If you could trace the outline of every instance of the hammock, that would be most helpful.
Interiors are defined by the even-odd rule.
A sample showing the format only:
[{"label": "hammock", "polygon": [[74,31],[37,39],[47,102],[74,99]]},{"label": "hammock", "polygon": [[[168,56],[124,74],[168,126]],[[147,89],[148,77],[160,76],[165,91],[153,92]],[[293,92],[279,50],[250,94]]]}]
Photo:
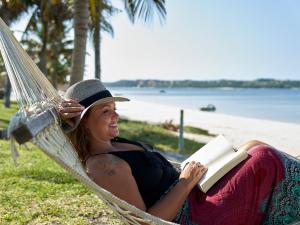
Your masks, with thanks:
[{"label": "hammock", "polygon": [[43,112],[50,112],[53,119],[42,131],[38,133],[30,140],[36,145],[47,155],[54,160],[66,170],[91,190],[106,204],[116,213],[125,224],[139,224],[142,222],[149,224],[159,224],[164,225],[176,223],[168,222],[147,213],[131,205],[115,196],[108,191],[102,188],[95,183],[87,176],[71,143],[60,128],[59,119],[58,115],[53,110],[54,106],[60,102],[61,98],[58,93],[17,41],[10,30],[0,17],[0,48],[7,72],[19,106],[19,111],[16,116],[12,119],[9,129],[10,133],[19,125],[20,121],[26,122],[36,117]]}]

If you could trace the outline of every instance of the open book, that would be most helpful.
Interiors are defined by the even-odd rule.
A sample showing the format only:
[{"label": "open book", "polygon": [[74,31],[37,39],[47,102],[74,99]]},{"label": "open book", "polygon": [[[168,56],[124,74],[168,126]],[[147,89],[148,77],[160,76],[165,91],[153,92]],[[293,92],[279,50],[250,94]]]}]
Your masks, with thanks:
[{"label": "open book", "polygon": [[204,146],[198,150],[188,158],[181,163],[181,169],[183,169],[190,161],[194,161],[199,162],[204,165],[208,168],[207,172],[204,175],[200,180],[197,186],[205,193],[221,178],[228,172],[242,161],[247,158],[248,154],[245,150],[238,151],[234,149],[232,145],[223,135],[219,135],[211,141]]}]

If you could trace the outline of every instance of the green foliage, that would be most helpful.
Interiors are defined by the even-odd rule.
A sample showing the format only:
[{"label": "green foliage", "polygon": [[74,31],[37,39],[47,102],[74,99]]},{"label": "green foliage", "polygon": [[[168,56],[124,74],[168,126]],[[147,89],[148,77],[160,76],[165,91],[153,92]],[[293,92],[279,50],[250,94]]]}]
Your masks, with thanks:
[{"label": "green foliage", "polygon": [[21,41],[23,47],[33,60],[52,83],[54,87],[62,83],[66,83],[66,78],[70,73],[71,61],[73,45],[73,40],[68,37],[68,32],[70,32],[72,25],[71,21],[73,16],[66,3],[62,1],[45,1],[44,4],[37,3],[35,6],[35,10],[33,10],[26,28],[22,36]]},{"label": "green foliage", "polygon": [[9,26],[14,22],[19,21],[25,15],[30,17],[29,21],[22,35],[21,40],[22,47],[24,48],[33,60],[56,88],[57,83],[66,83],[66,76],[70,74],[70,70],[72,51],[72,40],[67,37],[73,24],[71,22],[73,15],[65,1],[3,1],[0,5],[0,15]]}]

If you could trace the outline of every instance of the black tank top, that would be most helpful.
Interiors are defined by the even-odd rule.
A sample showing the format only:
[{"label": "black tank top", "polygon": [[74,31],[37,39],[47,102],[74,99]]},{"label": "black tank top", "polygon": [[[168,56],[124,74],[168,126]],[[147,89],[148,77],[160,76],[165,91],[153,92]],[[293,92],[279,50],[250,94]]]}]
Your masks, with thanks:
[{"label": "black tank top", "polygon": [[122,138],[117,137],[111,140],[114,142],[128,143],[140,146],[145,150],[143,151],[136,150],[130,151],[122,151],[110,152],[107,154],[112,154],[126,161],[129,165],[136,182],[141,195],[147,208],[148,208],[155,204],[160,198],[178,178],[179,174],[175,168],[160,154],[157,152],[151,151],[150,146],[144,143],[132,141]]}]

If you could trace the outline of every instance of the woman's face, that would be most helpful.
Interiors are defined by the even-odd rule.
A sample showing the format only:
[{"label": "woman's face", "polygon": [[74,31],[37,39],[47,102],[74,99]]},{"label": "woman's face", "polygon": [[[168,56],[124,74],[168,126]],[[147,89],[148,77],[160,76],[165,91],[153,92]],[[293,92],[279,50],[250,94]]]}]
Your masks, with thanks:
[{"label": "woman's face", "polygon": [[117,123],[119,118],[119,116],[116,112],[116,108],[115,103],[114,101],[106,103],[105,103],[98,105],[95,106],[90,109],[88,116],[85,123],[87,129],[91,136],[91,138],[97,141],[106,141],[110,140],[115,137],[118,136],[119,132]]}]

